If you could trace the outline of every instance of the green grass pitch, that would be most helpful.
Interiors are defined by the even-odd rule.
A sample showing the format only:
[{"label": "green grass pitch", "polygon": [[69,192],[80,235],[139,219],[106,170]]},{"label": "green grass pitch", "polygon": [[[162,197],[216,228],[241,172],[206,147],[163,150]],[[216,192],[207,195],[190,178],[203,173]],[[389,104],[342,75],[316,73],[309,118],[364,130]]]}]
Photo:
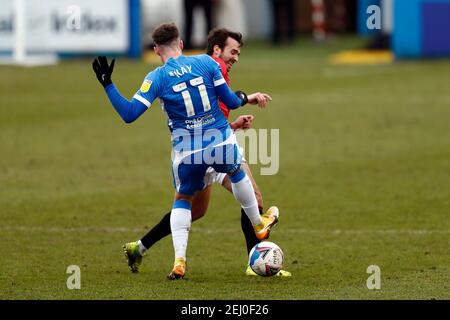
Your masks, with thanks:
[{"label": "green grass pitch", "polygon": [[[247,258],[240,226],[240,212],[237,202],[226,192],[216,185],[208,214],[193,225],[189,240],[187,280],[171,282],[165,279],[173,263],[172,238],[165,238],[148,252],[139,274],[131,274],[125,264],[121,247],[123,243],[138,239],[170,209],[173,193],[170,165],[170,139],[163,113],[157,103],[132,125],[125,125],[109,104],[91,69],[91,60],[64,61],[57,66],[36,68],[0,67],[0,299],[450,299],[450,89],[449,85],[450,61],[408,61],[382,66],[331,66],[326,61],[331,53],[361,44],[357,39],[345,38],[322,47],[301,39],[295,46],[275,49],[261,43],[248,44],[243,48],[240,61],[231,72],[233,88],[248,91],[263,91],[272,94],[273,102],[264,111],[250,106],[231,114],[255,114],[255,128],[280,128],[280,170],[276,176],[261,176],[258,164],[251,167],[263,194],[266,207],[275,204],[281,209],[280,222],[270,238],[285,250],[285,268],[293,273],[293,278],[255,278],[244,275]],[[131,97],[152,65],[118,58],[113,78],[124,96]],[[69,290],[66,286],[68,265],[78,265],[81,269],[81,290]],[[381,290],[369,290],[366,285],[368,265],[378,265],[381,270]]]}]

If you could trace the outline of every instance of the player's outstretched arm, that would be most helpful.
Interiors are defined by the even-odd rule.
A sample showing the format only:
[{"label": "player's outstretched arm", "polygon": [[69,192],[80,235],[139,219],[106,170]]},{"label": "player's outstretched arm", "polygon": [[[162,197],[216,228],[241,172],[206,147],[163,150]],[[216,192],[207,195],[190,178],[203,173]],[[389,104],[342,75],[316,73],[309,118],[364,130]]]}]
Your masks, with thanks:
[{"label": "player's outstretched arm", "polygon": [[248,96],[248,103],[253,105],[257,105],[256,104],[261,108],[265,108],[270,101],[272,101],[272,99],[269,94],[257,92],[249,95]]},{"label": "player's outstretched arm", "polygon": [[115,60],[114,58],[109,66],[106,56],[100,56],[93,60],[92,66],[98,80],[104,88],[111,103],[115,109],[126,123],[130,123],[135,120],[149,108],[137,99],[133,99],[130,101],[123,97],[115,86],[112,82],[111,77],[114,67]]},{"label": "player's outstretched arm", "polygon": [[233,93],[233,92],[230,88],[225,82],[223,79],[223,83],[222,83],[214,88],[216,88],[216,92],[221,101],[230,109],[237,109],[237,108],[245,105],[248,101],[247,95],[242,91],[237,91]]}]

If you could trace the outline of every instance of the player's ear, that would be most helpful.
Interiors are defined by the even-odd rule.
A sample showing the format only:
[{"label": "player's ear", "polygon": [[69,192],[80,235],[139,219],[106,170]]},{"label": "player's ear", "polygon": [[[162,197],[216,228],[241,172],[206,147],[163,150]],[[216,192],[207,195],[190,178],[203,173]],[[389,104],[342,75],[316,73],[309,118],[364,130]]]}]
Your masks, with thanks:
[{"label": "player's ear", "polygon": [[153,48],[156,55],[160,56],[160,52],[159,47],[155,45]]},{"label": "player's ear", "polygon": [[184,48],[184,44],[183,40],[180,39],[180,45],[179,45],[181,50],[185,49]]},{"label": "player's ear", "polygon": [[219,57],[222,52],[222,49],[218,46],[220,45],[214,45],[213,50],[213,55],[217,57]]}]

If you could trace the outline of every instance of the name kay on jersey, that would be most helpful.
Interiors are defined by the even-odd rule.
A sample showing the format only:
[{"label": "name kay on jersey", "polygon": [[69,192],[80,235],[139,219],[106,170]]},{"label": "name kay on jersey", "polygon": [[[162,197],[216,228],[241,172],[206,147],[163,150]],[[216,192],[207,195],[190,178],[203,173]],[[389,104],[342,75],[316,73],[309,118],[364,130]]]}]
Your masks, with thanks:
[{"label": "name kay on jersey", "polygon": [[169,72],[169,76],[173,77],[177,77],[177,78],[181,77],[186,74],[191,73],[192,73],[192,67],[190,64],[189,66],[185,66],[180,68],[181,69],[176,69]]}]

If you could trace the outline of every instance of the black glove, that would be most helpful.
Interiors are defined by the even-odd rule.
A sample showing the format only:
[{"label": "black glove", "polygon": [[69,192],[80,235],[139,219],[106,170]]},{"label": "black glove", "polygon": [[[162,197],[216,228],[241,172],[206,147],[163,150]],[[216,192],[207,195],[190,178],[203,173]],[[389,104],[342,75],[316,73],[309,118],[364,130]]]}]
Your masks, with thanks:
[{"label": "black glove", "polygon": [[248,103],[248,98],[245,92],[239,90],[234,93],[242,100],[241,106],[243,106]]},{"label": "black glove", "polygon": [[109,66],[108,63],[106,56],[99,56],[92,62],[93,69],[96,74],[97,78],[101,84],[105,87],[110,84],[112,83],[111,77],[114,67],[115,60],[114,58]]}]

